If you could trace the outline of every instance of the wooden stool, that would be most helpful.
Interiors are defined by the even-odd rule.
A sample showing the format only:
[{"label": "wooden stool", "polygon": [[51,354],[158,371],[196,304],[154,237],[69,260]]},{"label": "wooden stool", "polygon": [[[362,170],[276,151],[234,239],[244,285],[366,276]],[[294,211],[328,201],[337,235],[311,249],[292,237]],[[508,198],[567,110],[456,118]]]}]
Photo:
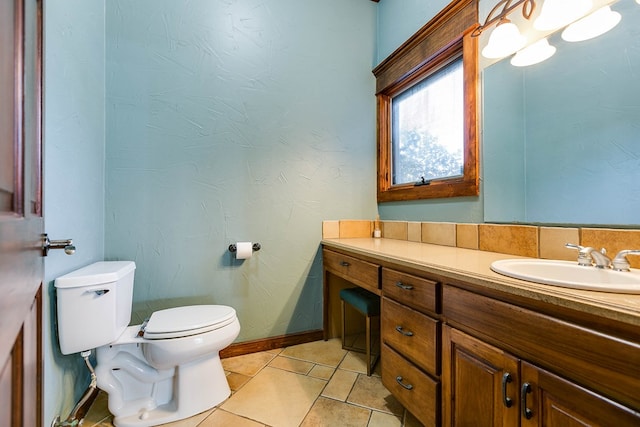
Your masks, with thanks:
[{"label": "wooden stool", "polygon": [[[354,288],[347,288],[340,291],[342,314],[342,349],[366,353],[367,359],[367,375],[370,376],[379,357],[379,350],[372,360],[371,349],[371,318],[380,316],[380,297],[360,287]],[[364,352],[360,349],[354,347],[346,346],[345,343],[346,330],[345,325],[345,303],[349,304],[366,317],[366,349]]]}]

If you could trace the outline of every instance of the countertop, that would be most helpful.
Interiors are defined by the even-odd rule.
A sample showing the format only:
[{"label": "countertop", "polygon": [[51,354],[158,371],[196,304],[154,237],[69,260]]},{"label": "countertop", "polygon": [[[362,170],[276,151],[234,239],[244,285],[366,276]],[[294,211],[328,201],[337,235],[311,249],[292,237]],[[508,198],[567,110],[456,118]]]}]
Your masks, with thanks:
[{"label": "countertop", "polygon": [[351,253],[370,257],[379,260],[417,269],[429,273],[446,276],[454,280],[458,280],[510,294],[541,301],[547,303],[580,311],[640,327],[640,295],[613,293],[582,290],[533,283],[504,276],[494,272],[489,268],[493,261],[504,259],[523,258],[518,256],[461,248],[382,238],[350,238],[346,239],[323,239],[321,243],[326,247],[345,250]]}]

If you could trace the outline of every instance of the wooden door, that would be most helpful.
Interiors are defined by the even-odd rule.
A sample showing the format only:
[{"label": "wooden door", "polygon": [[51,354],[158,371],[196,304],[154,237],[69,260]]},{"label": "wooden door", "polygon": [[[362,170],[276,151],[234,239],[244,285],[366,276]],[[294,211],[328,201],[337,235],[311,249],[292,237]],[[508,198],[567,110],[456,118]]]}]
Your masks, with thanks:
[{"label": "wooden door", "polygon": [[0,0],[0,426],[22,427],[41,426],[41,385],[42,381],[41,318],[42,309],[41,298],[43,275],[42,240],[43,231],[41,169],[41,109],[42,7],[41,0]]},{"label": "wooden door", "polygon": [[526,362],[522,362],[521,367],[523,402],[521,426],[526,427],[582,427],[586,426],[597,427],[606,427],[610,426],[623,427],[640,426],[640,417],[639,413],[610,400]]},{"label": "wooden door", "polygon": [[446,325],[443,331],[443,373],[442,378],[443,392],[444,426],[471,427],[515,427],[519,425],[519,404],[518,397],[519,371],[519,359],[501,350]]}]

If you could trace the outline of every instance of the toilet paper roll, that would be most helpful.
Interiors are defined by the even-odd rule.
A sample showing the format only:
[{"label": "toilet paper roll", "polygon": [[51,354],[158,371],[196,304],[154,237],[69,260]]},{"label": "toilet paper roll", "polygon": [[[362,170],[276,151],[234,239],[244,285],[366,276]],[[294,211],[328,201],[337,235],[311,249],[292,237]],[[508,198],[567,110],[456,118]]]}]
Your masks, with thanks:
[{"label": "toilet paper roll", "polygon": [[252,242],[237,242],[236,245],[237,250],[236,253],[236,258],[239,259],[244,259],[251,258],[253,251],[252,246]]}]

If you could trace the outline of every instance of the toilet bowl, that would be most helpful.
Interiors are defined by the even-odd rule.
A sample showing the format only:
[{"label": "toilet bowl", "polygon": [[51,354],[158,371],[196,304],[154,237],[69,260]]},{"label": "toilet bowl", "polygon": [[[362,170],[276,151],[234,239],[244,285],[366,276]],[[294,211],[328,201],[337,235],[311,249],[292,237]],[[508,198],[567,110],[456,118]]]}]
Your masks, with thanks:
[{"label": "toilet bowl", "polygon": [[121,261],[96,263],[56,279],[55,284],[57,292],[59,342],[64,355],[96,348],[97,359],[96,374],[98,387],[108,393],[108,406],[117,427],[152,426],[186,418],[216,406],[230,395],[230,389],[219,358],[219,351],[231,344],[239,334],[240,326],[234,308],[220,305],[198,305],[172,308],[154,312],[146,323],[127,327],[131,312],[134,263]]}]

